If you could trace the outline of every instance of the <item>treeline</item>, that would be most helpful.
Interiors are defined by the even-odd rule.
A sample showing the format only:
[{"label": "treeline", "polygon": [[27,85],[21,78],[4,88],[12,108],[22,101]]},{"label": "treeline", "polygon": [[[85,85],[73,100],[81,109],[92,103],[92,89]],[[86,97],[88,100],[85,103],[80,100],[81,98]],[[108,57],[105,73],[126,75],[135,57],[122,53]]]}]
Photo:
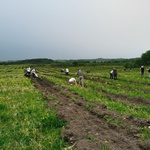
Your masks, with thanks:
[{"label": "treeline", "polygon": [[111,65],[115,64],[123,66],[126,68],[129,68],[138,67],[142,65],[150,65],[150,50],[149,50],[142,54],[140,58],[122,59],[123,58],[117,59],[105,59],[101,58],[93,59],[88,59],[70,60],[55,60],[44,58],[30,59],[14,61],[10,61],[0,62],[0,65],[4,65],[21,64],[34,64],[39,65],[50,64],[56,66],[60,66],[64,67],[71,66],[82,66],[82,65],[86,66],[91,65],[91,66],[100,65],[107,65],[111,64]]},{"label": "treeline", "polygon": [[54,60],[50,59],[42,58],[38,58],[36,59],[28,59],[24,60],[10,61],[0,62],[1,65],[8,65],[11,64],[9,65],[16,64],[49,64],[54,63]]},{"label": "treeline", "polygon": [[146,65],[150,65],[150,50],[147,51],[141,55],[141,58],[137,59],[136,62],[137,64]]},{"label": "treeline", "polygon": [[35,59],[30,59],[22,60],[12,61],[8,61],[0,62],[1,65],[5,65],[20,64],[35,64],[39,65],[40,63],[40,65],[45,64],[60,65],[71,65],[75,66],[82,65],[94,65],[114,63],[115,64],[119,64],[124,65],[122,64],[126,62],[127,61],[131,61],[135,60],[135,58],[131,59],[105,59],[101,58],[95,59],[87,59],[71,60],[55,60],[43,58],[39,58]]},{"label": "treeline", "polygon": [[103,59],[99,58],[101,59],[91,59],[93,60],[89,59],[75,60],[57,61],[54,61],[56,62],[51,65],[53,65],[62,67],[62,68],[70,66],[91,66],[106,65],[112,65],[117,66],[115,65],[119,66],[117,65],[123,66],[127,68],[130,68],[128,67],[132,68],[136,66],[135,63],[139,58],[123,59]]}]

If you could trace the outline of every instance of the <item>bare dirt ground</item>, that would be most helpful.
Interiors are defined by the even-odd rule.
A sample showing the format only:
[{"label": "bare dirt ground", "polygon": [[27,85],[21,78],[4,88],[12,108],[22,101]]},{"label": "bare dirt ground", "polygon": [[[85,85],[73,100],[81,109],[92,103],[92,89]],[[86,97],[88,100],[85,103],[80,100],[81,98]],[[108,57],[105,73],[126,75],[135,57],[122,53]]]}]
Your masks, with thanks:
[{"label": "bare dirt ground", "polygon": [[[61,129],[61,135],[67,140],[70,145],[73,145],[73,150],[100,150],[106,146],[110,150],[150,150],[150,140],[142,142],[138,139],[144,135],[138,133],[141,126],[146,128],[150,126],[150,121],[141,119],[135,118],[129,115],[122,115],[117,112],[106,109],[108,108],[103,104],[97,104],[93,103],[85,102],[83,97],[81,97],[76,93],[71,93],[67,88],[54,84],[50,83],[47,79],[41,78],[43,79],[37,78],[32,78],[31,80],[35,87],[40,90],[43,94],[44,98],[47,99],[53,95],[57,97],[57,100],[52,100],[46,105],[49,107],[55,106],[57,113],[58,118],[62,119],[68,122],[68,125]],[[113,118],[113,119],[116,124],[107,122],[109,118]]]}]

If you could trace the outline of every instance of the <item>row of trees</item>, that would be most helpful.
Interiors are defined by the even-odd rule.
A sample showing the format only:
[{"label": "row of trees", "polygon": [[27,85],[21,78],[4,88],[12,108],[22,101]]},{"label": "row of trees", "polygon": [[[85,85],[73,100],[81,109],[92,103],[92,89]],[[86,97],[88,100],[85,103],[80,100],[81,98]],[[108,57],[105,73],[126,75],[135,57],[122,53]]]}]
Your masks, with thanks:
[{"label": "row of trees", "polygon": [[137,60],[138,63],[146,65],[150,65],[150,50],[148,50],[148,51],[142,54],[140,59]]},{"label": "row of trees", "polygon": [[129,60],[126,60],[126,63],[125,61],[124,66],[125,68],[140,67],[142,65],[150,65],[150,50],[147,51],[140,56],[142,57],[138,58]]},{"label": "row of trees", "polygon": [[45,58],[38,58],[36,59],[30,59],[22,60],[12,61],[0,62],[0,64],[5,65],[7,65],[12,64],[10,65],[15,64],[49,64],[54,63],[54,60]]},{"label": "row of trees", "polygon": [[69,66],[67,65],[79,66],[83,65],[85,66],[92,65],[90,66],[95,65],[93,66],[98,65],[105,65],[114,64],[114,65],[116,64],[124,66],[126,68],[140,67],[142,65],[150,65],[150,50],[146,51],[146,52],[142,54],[140,58],[122,59],[105,59],[101,58],[97,59],[77,60],[72,60],[60,61],[62,62],[58,61],[55,61],[55,65],[58,64],[56,65]]},{"label": "row of trees", "polygon": [[93,59],[77,60],[55,60],[43,58],[31,59],[22,60],[16,61],[0,62],[1,65],[14,64],[49,64],[59,66],[57,65],[64,66],[72,65],[74,66],[78,66],[85,65],[83,66],[90,65],[99,65],[99,64],[103,65],[116,64],[124,66],[125,68],[129,68],[138,67],[142,65],[150,65],[150,50],[149,50],[142,54],[140,58],[124,59],[103,59],[101,58],[97,59]]}]

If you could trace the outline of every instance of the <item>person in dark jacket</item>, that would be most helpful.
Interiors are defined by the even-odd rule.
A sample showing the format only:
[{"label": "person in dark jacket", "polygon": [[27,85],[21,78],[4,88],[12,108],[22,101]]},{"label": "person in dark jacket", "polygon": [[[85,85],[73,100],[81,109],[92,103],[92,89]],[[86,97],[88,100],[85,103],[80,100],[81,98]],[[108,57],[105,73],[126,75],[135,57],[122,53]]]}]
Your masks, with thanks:
[{"label": "person in dark jacket", "polygon": [[141,76],[145,75],[144,74],[144,66],[142,65],[140,69],[141,71]]},{"label": "person in dark jacket", "polygon": [[118,79],[117,78],[117,69],[115,68],[114,67],[113,72],[114,80]]}]

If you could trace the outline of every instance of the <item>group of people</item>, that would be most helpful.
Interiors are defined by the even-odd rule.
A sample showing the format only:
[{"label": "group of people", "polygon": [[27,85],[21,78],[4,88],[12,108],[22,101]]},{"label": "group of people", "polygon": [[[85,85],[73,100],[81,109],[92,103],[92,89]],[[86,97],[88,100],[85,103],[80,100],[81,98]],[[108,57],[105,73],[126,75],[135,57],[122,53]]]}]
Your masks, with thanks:
[{"label": "group of people", "polygon": [[33,68],[32,70],[29,66],[26,70],[25,76],[27,77],[31,77],[29,76],[33,75],[31,76],[37,78],[38,76],[35,69]]},{"label": "group of people", "polygon": [[[84,76],[83,72],[79,69],[77,73],[78,79],[78,84],[82,86],[83,88],[84,86]],[[75,78],[70,78],[69,81],[70,84],[73,85],[77,85],[77,82]]]},{"label": "group of people", "polygon": [[[110,71],[110,79],[117,79],[117,69],[115,67],[114,69]],[[144,70],[144,66],[143,64],[140,68],[141,74],[142,77],[144,74],[145,68]],[[147,70],[148,71],[148,75],[150,78],[150,66]],[[124,68],[124,72],[126,69],[127,68]]]},{"label": "group of people", "polygon": [[[144,70],[145,71],[144,65],[142,65],[140,69],[141,71],[141,76],[145,75],[144,74]],[[148,71],[148,75],[150,78],[150,66],[147,70]]]},{"label": "group of people", "polygon": [[117,69],[115,67],[114,69],[110,71],[110,79],[112,79],[116,80],[117,78]]},{"label": "group of people", "polygon": [[[82,71],[80,70],[82,69],[78,69],[77,73],[78,79],[78,84],[82,86],[83,88],[84,86],[84,76]],[[75,78],[73,77],[69,79],[69,83],[72,85],[77,85],[77,82]],[[69,75],[69,70],[67,67],[66,69],[62,69],[60,70],[62,74],[63,73],[67,75]],[[88,74],[90,72],[88,69]]]},{"label": "group of people", "polygon": [[[84,87],[84,79],[83,72],[79,69],[77,73],[79,82],[79,86],[80,85]],[[114,69],[110,71],[110,79],[118,80],[117,79],[117,74],[118,76],[117,70],[115,67]],[[70,84],[72,84],[76,85],[77,83],[75,78],[70,78],[69,81]],[[141,66],[141,74],[143,77],[144,73],[144,66]],[[150,67],[146,70],[148,70],[148,75],[150,78]],[[67,72],[66,74],[68,75]]]},{"label": "group of people", "polygon": [[[32,77],[36,77],[34,78],[38,77],[38,76],[35,69],[33,68],[32,70],[29,66],[26,70],[25,76],[28,77],[30,77],[32,74]],[[79,69],[77,72],[78,80],[78,84],[82,86],[83,88],[84,86],[84,77],[83,72]],[[115,67],[114,69],[110,71],[110,79],[112,79],[116,80],[117,78],[117,70]],[[72,78],[69,79],[69,83],[72,84],[77,85],[77,83],[76,79],[72,77]],[[66,70],[62,69],[61,68],[61,72],[67,74],[65,75],[69,75],[69,70],[67,67]],[[140,69],[141,71],[141,76],[145,75],[144,74],[144,69],[145,71],[143,64]],[[150,78],[150,66],[147,70],[148,71],[148,75]],[[87,69],[86,72],[89,73],[91,72]],[[125,69],[124,70],[125,72]]]},{"label": "group of people", "polygon": [[61,68],[61,72],[67,74],[65,75],[69,75],[69,69],[67,67],[66,70],[62,69]]},{"label": "group of people", "polygon": [[[79,78],[79,85],[83,86],[84,87],[83,77],[84,79],[83,74],[83,72],[79,69],[77,73],[77,74]],[[69,79],[69,83],[72,85],[77,85],[77,82],[75,78],[73,77]],[[60,70],[61,72],[67,75],[69,75],[69,70],[67,67],[65,70],[63,69]]]}]

